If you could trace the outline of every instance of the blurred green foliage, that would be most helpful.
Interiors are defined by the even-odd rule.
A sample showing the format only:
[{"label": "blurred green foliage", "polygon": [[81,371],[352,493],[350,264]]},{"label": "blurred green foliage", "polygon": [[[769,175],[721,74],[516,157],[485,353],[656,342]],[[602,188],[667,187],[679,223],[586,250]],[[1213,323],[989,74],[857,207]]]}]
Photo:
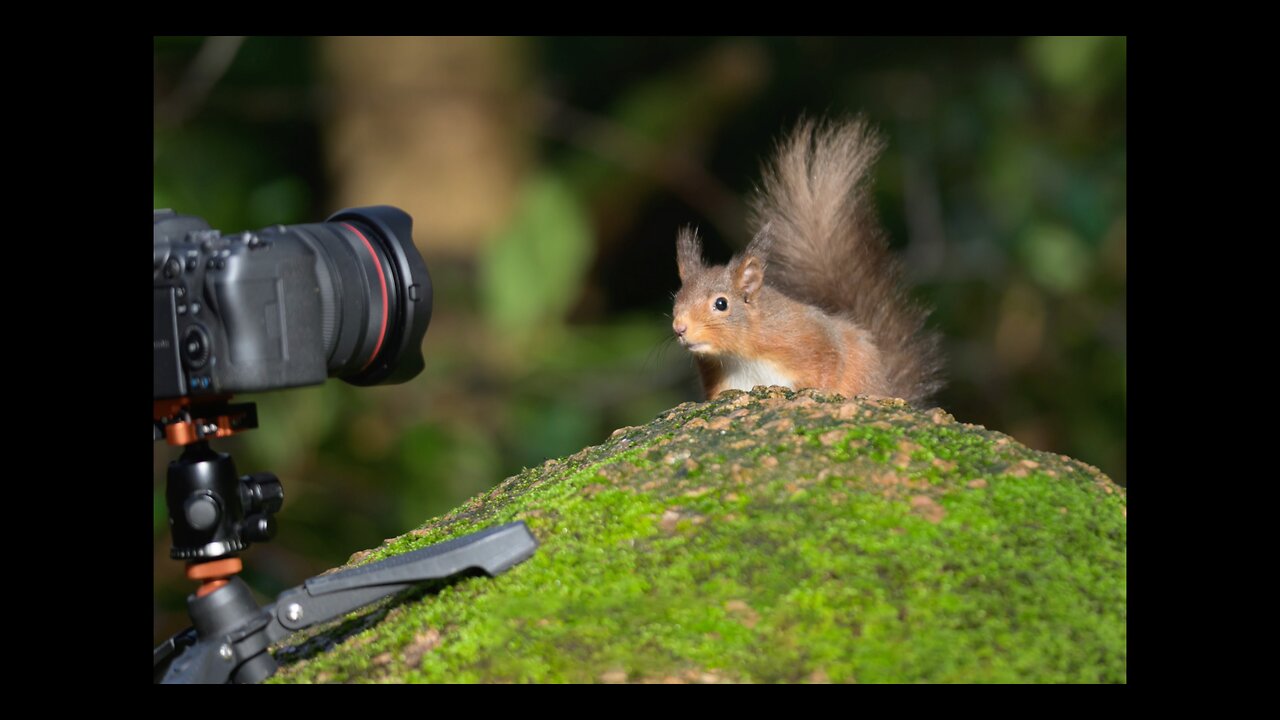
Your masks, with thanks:
[{"label": "blurred green foliage", "polygon": [[522,191],[515,212],[507,229],[487,244],[480,263],[481,284],[487,322],[498,332],[517,343],[527,342],[534,333],[559,323],[577,299],[591,255],[592,234],[588,218],[576,195],[553,173],[529,179]]},{"label": "blurred green foliage", "polygon": [[[677,227],[698,224],[713,260],[722,261],[744,242],[744,200],[776,138],[801,115],[868,114],[890,142],[874,186],[880,213],[922,299],[937,307],[931,322],[946,335],[950,384],[937,401],[959,419],[1007,432],[1033,447],[1073,455],[1126,483],[1126,41],[1122,38],[897,39],[893,38],[647,39],[542,38],[502,40],[495,62],[519,62],[518,113],[480,91],[483,112],[516,112],[518,134],[533,159],[511,158],[520,178],[511,210],[494,222],[500,230],[466,238],[470,253],[436,253],[431,235],[415,230],[435,283],[435,310],[424,344],[426,371],[406,385],[357,389],[340,382],[257,396],[261,428],[217,445],[233,454],[241,472],[276,471],[287,489],[278,538],[248,551],[245,576],[264,598],[452,507],[521,469],[601,441],[616,427],[644,423],[667,407],[700,397],[691,362],[669,339],[670,294],[677,289],[673,247]],[[154,39],[154,205],[201,216],[223,231],[320,220],[339,208],[329,127],[340,108],[323,62],[325,43],[312,38],[196,38]],[[177,452],[156,445],[153,489],[157,641],[185,624],[183,568],[171,560],[163,502],[164,466]],[[401,92],[425,94],[444,110],[457,102],[457,88],[408,83]],[[447,71],[465,80],[468,65],[455,62]],[[457,173],[457,167],[422,167],[422,173]],[[443,47],[466,40],[420,39]]]}]

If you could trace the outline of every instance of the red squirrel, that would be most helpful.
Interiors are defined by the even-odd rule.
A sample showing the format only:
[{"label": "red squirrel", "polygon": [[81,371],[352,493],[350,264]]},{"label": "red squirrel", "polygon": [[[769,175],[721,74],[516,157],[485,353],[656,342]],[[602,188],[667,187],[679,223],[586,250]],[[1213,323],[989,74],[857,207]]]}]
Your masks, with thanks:
[{"label": "red squirrel", "polygon": [[682,286],[675,298],[672,327],[679,341],[694,354],[707,400],[728,389],[750,390],[756,385],[782,385],[793,389],[814,388],[840,394],[900,397],[913,405],[925,404],[942,385],[939,335],[923,327],[929,311],[909,298],[902,282],[900,265],[889,250],[868,189],[870,170],[885,144],[862,117],[837,123],[804,120],[780,143],[774,160],[764,168],[763,184],[751,202],[754,238],[728,265],[706,266],[695,229],[684,228],[677,237],[677,265]]}]

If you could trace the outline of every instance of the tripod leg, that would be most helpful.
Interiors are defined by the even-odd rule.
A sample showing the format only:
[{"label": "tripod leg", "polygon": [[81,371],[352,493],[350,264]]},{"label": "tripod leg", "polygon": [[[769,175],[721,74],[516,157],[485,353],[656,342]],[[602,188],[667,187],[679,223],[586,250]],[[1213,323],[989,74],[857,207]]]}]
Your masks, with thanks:
[{"label": "tripod leg", "polygon": [[187,628],[168,639],[153,651],[153,683],[160,683],[168,673],[172,663],[186,651],[197,643],[198,639],[194,628]]}]

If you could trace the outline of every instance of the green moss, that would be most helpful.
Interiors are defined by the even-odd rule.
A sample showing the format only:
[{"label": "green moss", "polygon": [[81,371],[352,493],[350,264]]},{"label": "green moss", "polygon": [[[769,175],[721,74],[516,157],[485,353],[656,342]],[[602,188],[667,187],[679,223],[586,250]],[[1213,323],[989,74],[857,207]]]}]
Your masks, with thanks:
[{"label": "green moss", "polygon": [[408,593],[318,632],[277,652],[282,668],[272,682],[593,682],[597,681],[910,682],[1123,682],[1126,678],[1125,493],[1095,469],[1067,458],[1032,451],[995,432],[956,423],[942,411],[916,412],[900,404],[770,389],[675,407],[644,428],[625,428],[601,445],[523,472],[445,516],[358,558],[367,562],[515,519],[525,519],[542,545],[533,558],[496,578],[467,578]]}]

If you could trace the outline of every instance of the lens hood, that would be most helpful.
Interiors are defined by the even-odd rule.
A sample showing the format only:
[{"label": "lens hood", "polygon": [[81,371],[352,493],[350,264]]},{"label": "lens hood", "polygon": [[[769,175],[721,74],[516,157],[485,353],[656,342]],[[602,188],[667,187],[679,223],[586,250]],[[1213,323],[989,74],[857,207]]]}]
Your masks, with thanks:
[{"label": "lens hood", "polygon": [[421,344],[430,320],[433,294],[431,280],[425,263],[413,242],[411,216],[398,208],[382,205],[341,210],[326,219],[326,223],[347,223],[363,233],[384,260],[388,304],[387,335],[376,355],[367,366],[355,374],[342,377],[348,383],[359,386],[403,383],[418,375],[425,368]]}]

